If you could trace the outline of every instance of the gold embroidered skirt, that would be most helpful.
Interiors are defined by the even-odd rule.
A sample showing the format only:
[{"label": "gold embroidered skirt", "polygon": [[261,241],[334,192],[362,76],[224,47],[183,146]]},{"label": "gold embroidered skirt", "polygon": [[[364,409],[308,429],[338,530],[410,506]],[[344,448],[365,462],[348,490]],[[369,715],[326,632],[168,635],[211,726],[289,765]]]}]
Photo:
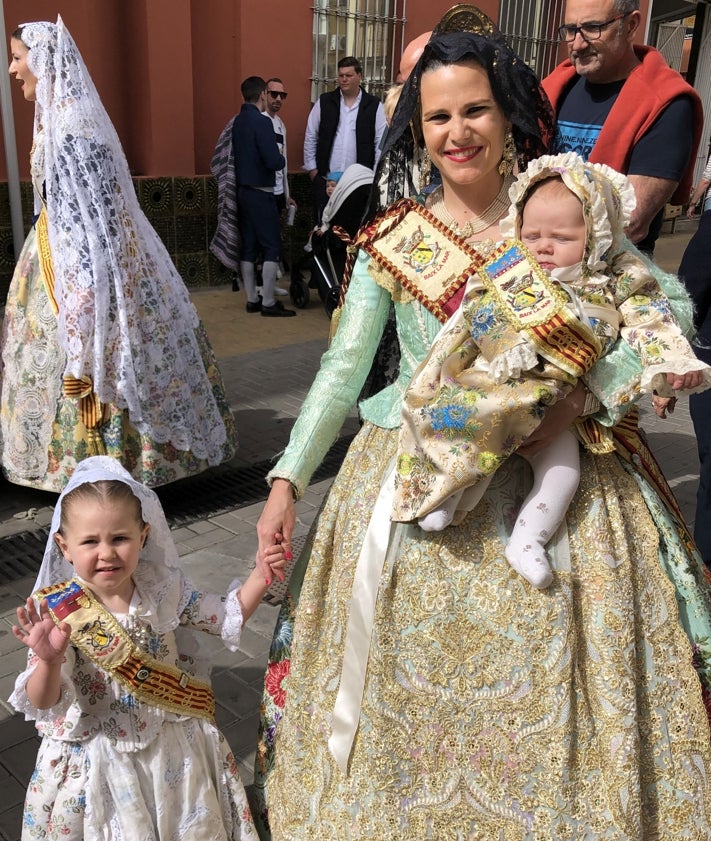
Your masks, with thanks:
[{"label": "gold embroidered skirt", "polygon": [[655,494],[614,455],[583,456],[581,485],[568,514],[567,550],[551,552],[555,583],[543,592],[531,587],[504,561],[503,546],[531,480],[527,463],[515,456],[497,472],[482,502],[459,526],[428,534],[413,525],[395,525],[402,542],[394,562],[381,576],[360,717],[347,775],[337,767],[327,745],[339,683],[355,566],[384,472],[395,454],[398,433],[365,425],[352,445],[320,517],[298,601],[292,649],[269,678],[286,690],[286,708],[276,731],[274,763],[266,784],[273,841],[292,839],[466,839],[507,841],[565,839],[708,839],[711,835],[711,748],[701,683],[692,662],[692,644],[681,625],[675,587],[664,568],[685,577],[688,602],[680,606],[708,628],[708,587]]}]

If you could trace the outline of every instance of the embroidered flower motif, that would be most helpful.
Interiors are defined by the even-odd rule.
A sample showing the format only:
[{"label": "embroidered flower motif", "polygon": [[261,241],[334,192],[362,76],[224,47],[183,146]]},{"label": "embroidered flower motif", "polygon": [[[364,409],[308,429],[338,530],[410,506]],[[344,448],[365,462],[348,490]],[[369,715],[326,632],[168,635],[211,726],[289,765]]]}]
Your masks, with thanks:
[{"label": "embroidered flower motif", "polygon": [[495,472],[499,466],[502,460],[496,453],[485,451],[479,454],[477,458],[477,468],[483,475],[489,475]]},{"label": "embroidered flower motif", "polygon": [[470,331],[473,339],[478,340],[490,331],[495,323],[494,308],[492,303],[482,306],[471,314],[471,326]]},{"label": "embroidered flower motif", "polygon": [[414,466],[414,459],[410,456],[406,454],[401,454],[398,459],[397,466],[397,472],[402,476],[406,476],[410,474]]},{"label": "embroidered flower motif", "polygon": [[293,616],[285,621],[279,620],[276,627],[270,650],[270,659],[275,659],[280,655],[290,650],[293,634]]},{"label": "embroidered flower motif", "polygon": [[434,407],[426,412],[429,416],[432,427],[434,431],[443,431],[449,429],[461,430],[465,428],[468,414],[461,406],[451,404],[439,407]]},{"label": "embroidered flower motif", "polygon": [[286,693],[282,686],[282,681],[289,675],[290,669],[290,660],[284,660],[274,663],[270,663],[265,680],[265,686],[266,690],[273,698],[276,705],[280,707],[284,706],[286,698]]}]

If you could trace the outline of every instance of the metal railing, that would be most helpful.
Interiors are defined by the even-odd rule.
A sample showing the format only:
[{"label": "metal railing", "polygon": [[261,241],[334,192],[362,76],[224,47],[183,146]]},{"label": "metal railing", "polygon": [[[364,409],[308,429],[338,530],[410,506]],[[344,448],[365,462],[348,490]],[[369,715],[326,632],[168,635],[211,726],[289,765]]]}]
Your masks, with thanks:
[{"label": "metal railing", "polygon": [[500,10],[498,26],[506,35],[511,46],[541,78],[549,74],[560,61],[560,42],[558,38],[558,29],[563,21],[565,0],[502,0]]}]

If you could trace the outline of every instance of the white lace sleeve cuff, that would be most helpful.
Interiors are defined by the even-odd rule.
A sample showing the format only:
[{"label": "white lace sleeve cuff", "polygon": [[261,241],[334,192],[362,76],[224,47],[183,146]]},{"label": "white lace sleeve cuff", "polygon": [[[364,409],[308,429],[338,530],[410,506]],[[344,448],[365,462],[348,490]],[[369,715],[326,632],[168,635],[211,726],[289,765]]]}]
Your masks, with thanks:
[{"label": "white lace sleeve cuff", "polygon": [[225,614],[221,632],[221,637],[224,644],[229,650],[234,651],[238,650],[238,645],[243,624],[243,617],[241,607],[237,595],[242,586],[242,582],[235,578],[229,586],[225,607]]},{"label": "white lace sleeve cuff", "polygon": [[[24,714],[26,720],[33,720],[39,723],[50,723],[65,716],[69,708],[75,699],[75,689],[70,677],[72,666],[68,661],[75,659],[70,654],[63,663],[61,672],[60,699],[54,706],[46,709],[38,709],[29,700],[26,687],[29,680],[34,671],[34,665],[30,665],[16,679],[14,690],[7,701],[17,712]],[[72,651],[69,647],[68,653]]]},{"label": "white lace sleeve cuff", "polygon": [[[708,365],[694,358],[672,360],[670,364],[664,365],[664,372],[660,372],[660,366],[651,367],[644,369],[641,381],[641,390],[645,393],[654,392],[664,397],[669,397],[699,393],[711,387],[711,370]],[[693,371],[702,371],[703,375],[702,383],[698,387],[679,392],[675,392],[667,383],[666,372],[682,375]]]}]

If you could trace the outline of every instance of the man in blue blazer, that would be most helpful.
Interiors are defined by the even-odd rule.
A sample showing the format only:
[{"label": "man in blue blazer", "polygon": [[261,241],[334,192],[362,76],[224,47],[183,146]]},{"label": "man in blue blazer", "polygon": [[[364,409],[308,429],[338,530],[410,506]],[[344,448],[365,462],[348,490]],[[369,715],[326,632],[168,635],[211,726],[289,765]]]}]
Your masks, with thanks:
[{"label": "man in blue blazer", "polygon": [[[279,217],[274,189],[277,172],[285,168],[285,159],[279,151],[272,125],[264,119],[262,113],[266,106],[266,81],[260,77],[251,75],[242,82],[241,91],[244,102],[232,125],[232,139],[237,189],[238,221],[241,241],[240,272],[247,295],[246,310],[250,313],[261,312],[262,316],[283,317],[296,315],[295,311],[287,309],[274,297],[281,244]],[[262,298],[260,303],[255,274],[255,263],[259,253],[263,255],[262,274]]]}]

